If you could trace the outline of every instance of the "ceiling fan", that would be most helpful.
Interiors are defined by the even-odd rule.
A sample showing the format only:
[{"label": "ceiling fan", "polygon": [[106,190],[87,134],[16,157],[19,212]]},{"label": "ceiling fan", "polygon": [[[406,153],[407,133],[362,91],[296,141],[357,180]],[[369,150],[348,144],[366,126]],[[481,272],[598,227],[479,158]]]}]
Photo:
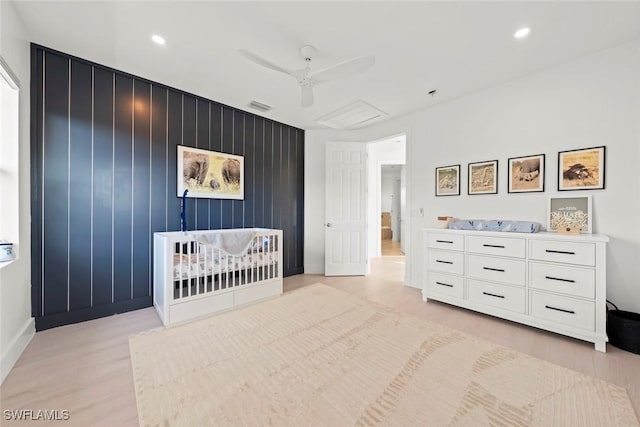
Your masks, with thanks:
[{"label": "ceiling fan", "polygon": [[242,56],[251,61],[267,68],[293,76],[301,87],[302,92],[301,103],[303,107],[311,106],[314,101],[312,87],[326,81],[341,78],[358,73],[374,65],[376,59],[372,56],[365,56],[357,57],[317,71],[311,71],[311,61],[317,52],[316,48],[310,45],[306,45],[301,48],[301,53],[307,64],[305,68],[297,70],[289,70],[274,63],[254,53],[244,49],[237,50]]}]

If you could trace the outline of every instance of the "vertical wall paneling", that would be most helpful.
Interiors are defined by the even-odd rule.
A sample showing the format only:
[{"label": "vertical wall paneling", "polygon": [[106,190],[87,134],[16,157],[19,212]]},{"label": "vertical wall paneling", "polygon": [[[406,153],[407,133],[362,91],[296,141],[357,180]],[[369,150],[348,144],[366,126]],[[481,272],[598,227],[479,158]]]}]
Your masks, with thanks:
[{"label": "vertical wall paneling", "polygon": [[264,177],[264,203],[263,226],[269,228],[273,228],[274,224],[273,222],[274,188],[275,184],[273,178],[273,144],[273,122],[269,120],[265,120],[264,139],[264,159],[263,161],[264,169],[263,173]]},{"label": "vertical wall paneling", "polygon": [[32,140],[31,153],[32,175],[32,310],[39,330],[150,306],[152,302],[153,232],[180,230],[180,197],[176,194],[177,174],[177,145],[182,145],[244,156],[244,200],[187,199],[188,230],[251,227],[282,228],[284,233],[284,276],[303,272],[303,217],[304,131],[140,78],[36,45],[32,45]]},{"label": "vertical wall paneling", "polygon": [[297,227],[296,230],[296,242],[295,246],[296,258],[296,274],[303,273],[303,259],[304,237],[304,131],[297,129],[296,132],[296,175],[295,179],[297,183],[297,191],[295,197],[296,208],[297,208],[295,219]]},{"label": "vertical wall paneling", "polygon": [[[209,150],[209,103],[198,98],[196,106],[196,136],[195,143],[196,147]],[[196,222],[194,225],[193,229],[204,230],[209,229],[209,199],[196,199]],[[211,184],[205,181],[204,185],[209,185]]]},{"label": "vertical wall paneling", "polygon": [[44,183],[43,212],[43,274],[42,295],[44,315],[65,312],[68,308],[68,230],[68,216],[69,126],[69,59],[55,54],[46,54],[44,59],[45,65],[44,88],[43,147],[43,179]]},{"label": "vertical wall paneling", "polygon": [[275,166],[272,168],[274,188],[273,199],[274,199],[273,210],[273,227],[277,229],[281,229],[282,192],[283,186],[282,179],[282,173],[284,166],[282,162],[282,130],[279,123],[274,123],[273,165]]},{"label": "vertical wall paneling", "polygon": [[255,129],[254,131],[255,117],[246,113],[244,123],[244,130],[243,147],[245,167],[245,171],[244,178],[245,178],[244,187],[245,194],[244,201],[244,213],[243,217],[244,223],[244,227],[255,227],[255,221],[254,209],[255,203],[255,181],[254,177],[255,173]]},{"label": "vertical wall paneling", "polygon": [[149,83],[135,80],[133,104],[133,158],[132,203],[133,207],[131,220],[132,232],[132,259],[133,277],[132,298],[137,298],[147,296],[150,282],[151,268],[148,255],[151,251],[149,233],[151,220],[150,203],[151,188],[150,184],[151,164],[150,148],[151,116],[150,112],[151,104],[151,87]]},{"label": "vertical wall paneling", "polygon": [[287,253],[286,271],[290,271],[294,267],[295,253],[293,249],[293,243],[295,239],[296,223],[291,211],[295,211],[295,187],[296,183],[292,171],[292,159],[295,155],[295,147],[292,143],[291,138],[292,130],[288,127],[285,129],[286,133],[286,146],[283,150],[283,157],[285,157],[286,169],[286,176],[284,180],[286,184],[286,193],[285,195],[287,202],[283,208],[284,212],[284,217],[293,219],[292,228],[292,232],[285,237],[287,241],[287,247],[292,248]]},{"label": "vertical wall paneling", "polygon": [[113,82],[113,74],[94,66],[93,135],[93,226],[92,272],[93,296],[92,306],[97,306],[112,303],[112,238],[113,234],[112,223],[113,187],[113,146],[114,136],[113,95],[114,91]]},{"label": "vertical wall paneling", "polygon": [[[156,85],[152,85],[150,98],[151,102],[150,111],[151,125],[151,141],[150,145],[151,165],[150,192],[150,233],[148,237],[150,244],[150,248],[153,248],[152,242],[153,233],[167,230],[167,199],[168,195],[167,170],[167,150],[168,146],[167,131],[167,102],[168,94],[167,90]],[[152,249],[149,253],[150,260],[149,264],[151,269],[151,263]],[[175,195],[169,195],[170,198]]]},{"label": "vertical wall paneling", "polygon": [[[190,95],[182,94],[182,145],[190,147],[196,147],[196,99]],[[199,199],[191,198],[186,199],[186,214],[188,229],[195,229],[196,221],[196,205]]]},{"label": "vertical wall paneling", "polygon": [[182,94],[173,90],[169,90],[168,101],[168,117],[167,121],[168,131],[167,172],[167,230],[180,230],[180,198],[177,197],[177,172],[176,168],[177,156],[177,146],[182,144]]},{"label": "vertical wall paneling", "polygon": [[70,170],[69,179],[69,284],[69,310],[74,310],[90,307],[92,303],[91,287],[92,271],[91,273],[92,226],[91,222],[92,214],[91,204],[92,178],[92,67],[84,63],[71,62],[70,84],[69,159]]},{"label": "vertical wall paneling", "polygon": [[133,178],[133,156],[134,136],[132,131],[133,127],[133,112],[134,80],[127,76],[115,74],[114,130],[114,172],[113,233],[113,256],[114,268],[113,275],[114,279],[113,296],[114,302],[131,299],[133,283],[132,276],[133,267],[132,262],[133,250],[132,252],[133,232],[132,222],[133,212],[133,188],[135,184]]},{"label": "vertical wall paneling", "polygon": [[[223,121],[223,110],[222,106],[215,104],[210,104],[210,135],[209,146],[212,151],[222,152],[223,129],[222,125]],[[210,229],[222,229],[222,211],[223,209],[222,200],[218,199],[209,199],[210,213]]]},{"label": "vertical wall paneling", "polygon": [[260,227],[264,226],[264,179],[264,120],[260,117],[255,117],[254,134],[254,149],[253,153],[254,157],[254,213],[254,222],[255,226]]},{"label": "vertical wall paneling", "polygon": [[[234,152],[234,116],[232,108],[222,107],[222,139],[221,152],[232,153]],[[232,200],[221,200],[222,207],[221,212],[221,229],[228,229],[233,227],[233,204]],[[225,185],[224,182],[220,185]]]},{"label": "vertical wall paneling", "polygon": [[35,50],[31,51],[31,80],[30,91],[32,98],[30,106],[31,110],[31,149],[30,155],[32,175],[31,180],[31,260],[31,279],[33,284],[40,284],[40,286],[32,286],[31,292],[32,308],[32,317],[45,315],[42,311],[42,252],[43,248],[42,241],[42,194],[41,190],[43,181],[42,173],[43,169],[43,139],[44,92],[43,88],[44,80],[44,55],[40,54]]},{"label": "vertical wall paneling", "polygon": [[[242,111],[234,110],[233,133],[233,138],[232,153],[239,155],[244,156],[245,132],[245,115]],[[232,200],[232,212],[233,212],[231,228],[244,228],[244,216],[245,200]],[[247,175],[246,166],[246,157],[245,160],[245,180],[240,184],[244,186],[246,200],[247,183],[246,179]]]}]

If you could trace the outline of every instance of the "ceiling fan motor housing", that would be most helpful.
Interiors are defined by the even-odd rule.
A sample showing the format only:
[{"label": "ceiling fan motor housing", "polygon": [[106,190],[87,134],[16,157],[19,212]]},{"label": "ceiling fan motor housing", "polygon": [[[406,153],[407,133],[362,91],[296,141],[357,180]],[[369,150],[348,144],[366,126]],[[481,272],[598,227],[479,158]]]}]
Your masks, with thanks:
[{"label": "ceiling fan motor housing", "polygon": [[314,47],[310,45],[306,45],[301,48],[301,53],[303,57],[306,61],[310,61],[317,53],[317,49]]}]

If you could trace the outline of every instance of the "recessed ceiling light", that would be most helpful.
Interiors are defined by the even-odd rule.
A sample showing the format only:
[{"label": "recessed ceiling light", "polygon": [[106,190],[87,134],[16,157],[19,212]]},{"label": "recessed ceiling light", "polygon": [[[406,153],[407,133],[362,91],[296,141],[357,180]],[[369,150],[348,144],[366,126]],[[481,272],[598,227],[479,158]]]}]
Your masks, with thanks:
[{"label": "recessed ceiling light", "polygon": [[520,29],[514,33],[514,37],[517,39],[521,39],[524,38],[529,35],[530,32],[530,28],[526,27]]},{"label": "recessed ceiling light", "polygon": [[157,35],[153,35],[152,38],[152,40],[156,43],[160,45],[164,45],[166,43],[165,39],[161,36]]}]

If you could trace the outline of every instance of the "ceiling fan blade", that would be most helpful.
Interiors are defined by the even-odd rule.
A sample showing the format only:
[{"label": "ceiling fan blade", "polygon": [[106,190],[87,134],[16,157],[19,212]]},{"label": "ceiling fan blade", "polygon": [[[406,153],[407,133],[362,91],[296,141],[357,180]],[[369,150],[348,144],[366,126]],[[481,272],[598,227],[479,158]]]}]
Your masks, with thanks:
[{"label": "ceiling fan blade", "polygon": [[257,64],[270,69],[292,75],[292,72],[254,53],[243,49],[239,49],[238,51],[242,56],[251,61]]},{"label": "ceiling fan blade", "polygon": [[319,82],[346,77],[350,75],[356,74],[374,65],[375,61],[375,57],[371,56],[364,57],[360,57],[348,60],[330,67],[320,70],[311,74],[310,77],[315,81]]},{"label": "ceiling fan blade", "polygon": [[314,97],[311,86],[306,86],[302,87],[302,94],[301,105],[304,107],[308,107],[312,105],[314,101]]}]

